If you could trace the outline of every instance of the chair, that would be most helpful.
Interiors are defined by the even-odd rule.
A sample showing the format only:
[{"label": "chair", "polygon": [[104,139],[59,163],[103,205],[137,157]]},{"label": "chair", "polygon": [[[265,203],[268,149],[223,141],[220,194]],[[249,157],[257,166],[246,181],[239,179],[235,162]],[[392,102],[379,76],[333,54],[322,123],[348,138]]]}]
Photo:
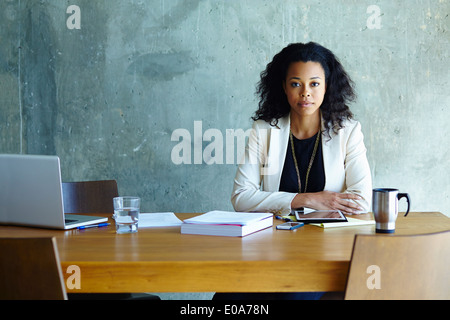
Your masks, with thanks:
[{"label": "chair", "polygon": [[0,299],[5,300],[66,300],[67,297],[55,238],[0,238]]},{"label": "chair", "polygon": [[118,196],[118,191],[117,182],[114,180],[105,180],[101,181],[63,182],[62,184],[63,192],[64,212],[67,213],[113,213],[114,210],[113,205],[113,198]]},{"label": "chair", "polygon": [[420,235],[403,236],[381,235],[357,235],[355,239],[345,294],[345,299],[356,299],[425,300],[450,299],[450,231]]}]

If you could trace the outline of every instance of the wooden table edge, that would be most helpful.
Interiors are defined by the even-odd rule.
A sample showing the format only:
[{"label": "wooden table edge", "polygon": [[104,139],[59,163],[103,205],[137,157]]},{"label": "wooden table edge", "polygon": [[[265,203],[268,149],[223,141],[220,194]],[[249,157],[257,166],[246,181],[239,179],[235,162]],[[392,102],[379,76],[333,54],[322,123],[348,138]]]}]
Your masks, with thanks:
[{"label": "wooden table edge", "polygon": [[[306,292],[329,291],[344,291],[349,265],[349,261],[317,261],[313,260],[299,261],[292,260],[282,263],[275,261],[167,261],[138,262],[114,261],[90,262],[82,261],[62,262],[62,269],[67,291],[71,293],[108,292],[112,293],[121,292]],[[75,283],[75,273],[66,271],[71,264],[79,267],[79,289],[71,288]],[[296,275],[294,270],[302,270],[301,274]]]}]

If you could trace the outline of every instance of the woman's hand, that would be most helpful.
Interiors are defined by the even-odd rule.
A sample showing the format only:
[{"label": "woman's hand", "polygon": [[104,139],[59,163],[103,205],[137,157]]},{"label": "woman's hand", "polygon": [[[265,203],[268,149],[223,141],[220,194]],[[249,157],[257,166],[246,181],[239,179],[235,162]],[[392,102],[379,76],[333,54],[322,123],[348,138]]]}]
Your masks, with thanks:
[{"label": "woman's hand", "polygon": [[328,191],[320,191],[322,192],[312,193],[297,194],[291,204],[291,208],[306,207],[318,210],[339,210],[346,214],[356,214],[364,210],[359,206],[360,205],[350,200],[361,200],[362,198],[356,194],[346,193],[340,193]]}]

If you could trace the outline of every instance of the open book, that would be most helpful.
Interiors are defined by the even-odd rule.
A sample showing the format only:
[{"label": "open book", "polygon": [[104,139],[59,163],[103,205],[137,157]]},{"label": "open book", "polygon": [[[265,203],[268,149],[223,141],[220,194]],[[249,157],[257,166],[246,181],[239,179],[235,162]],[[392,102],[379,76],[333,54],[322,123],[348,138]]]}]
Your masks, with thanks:
[{"label": "open book", "polygon": [[188,219],[184,220],[181,226],[181,233],[186,234],[208,235],[223,236],[235,236],[242,237],[269,227],[273,225],[273,213],[257,213],[239,212],[217,211],[211,211],[204,214]]}]

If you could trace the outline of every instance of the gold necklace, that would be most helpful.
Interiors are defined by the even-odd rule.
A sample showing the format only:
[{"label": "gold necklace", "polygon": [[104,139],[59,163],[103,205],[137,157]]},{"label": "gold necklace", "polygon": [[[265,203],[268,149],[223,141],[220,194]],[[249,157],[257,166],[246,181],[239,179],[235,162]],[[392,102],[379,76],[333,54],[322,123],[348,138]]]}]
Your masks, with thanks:
[{"label": "gold necklace", "polygon": [[[306,193],[308,182],[310,170],[314,161],[316,154],[321,134],[321,132],[319,129],[315,143],[315,144],[312,156],[311,156],[309,164],[307,170],[305,181],[304,193]],[[293,158],[298,180],[299,193],[301,193],[301,183],[299,170],[295,153],[294,146],[293,135],[291,129],[290,131],[290,139]]]}]

